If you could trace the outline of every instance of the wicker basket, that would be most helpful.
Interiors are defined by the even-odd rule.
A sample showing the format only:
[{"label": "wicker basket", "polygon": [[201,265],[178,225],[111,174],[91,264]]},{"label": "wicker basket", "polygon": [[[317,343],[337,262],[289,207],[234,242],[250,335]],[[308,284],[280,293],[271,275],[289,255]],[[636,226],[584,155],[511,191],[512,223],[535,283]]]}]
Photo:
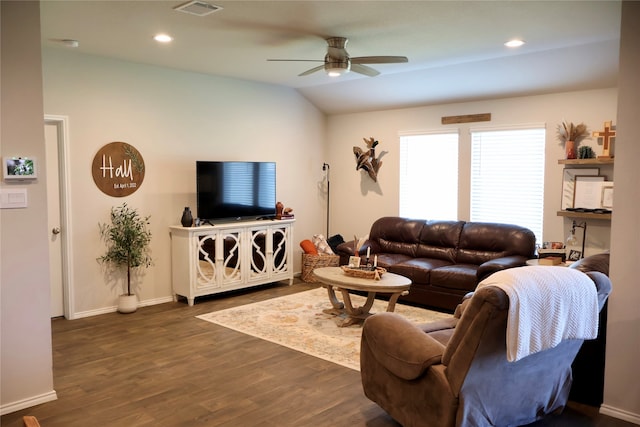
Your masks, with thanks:
[{"label": "wicker basket", "polygon": [[340,258],[338,255],[322,254],[315,255],[302,253],[302,269],[301,278],[304,282],[313,283],[317,282],[317,279],[312,274],[314,269],[316,268],[332,266],[338,266]]}]

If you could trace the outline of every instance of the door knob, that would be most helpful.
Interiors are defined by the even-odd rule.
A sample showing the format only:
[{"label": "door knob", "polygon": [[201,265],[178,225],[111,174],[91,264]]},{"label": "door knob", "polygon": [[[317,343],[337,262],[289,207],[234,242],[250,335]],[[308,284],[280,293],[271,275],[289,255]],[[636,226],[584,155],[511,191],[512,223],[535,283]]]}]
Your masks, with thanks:
[{"label": "door knob", "polygon": [[52,233],[55,235],[60,234],[61,231],[59,227],[55,227],[52,229]]}]

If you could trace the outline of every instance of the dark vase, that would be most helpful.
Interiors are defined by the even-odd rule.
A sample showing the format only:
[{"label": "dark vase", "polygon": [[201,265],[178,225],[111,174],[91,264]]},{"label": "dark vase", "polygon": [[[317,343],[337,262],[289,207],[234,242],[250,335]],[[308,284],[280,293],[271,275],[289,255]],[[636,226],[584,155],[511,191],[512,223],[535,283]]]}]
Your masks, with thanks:
[{"label": "dark vase", "polygon": [[192,226],[193,222],[193,217],[189,207],[185,207],[181,218],[181,223],[184,227],[188,227]]}]

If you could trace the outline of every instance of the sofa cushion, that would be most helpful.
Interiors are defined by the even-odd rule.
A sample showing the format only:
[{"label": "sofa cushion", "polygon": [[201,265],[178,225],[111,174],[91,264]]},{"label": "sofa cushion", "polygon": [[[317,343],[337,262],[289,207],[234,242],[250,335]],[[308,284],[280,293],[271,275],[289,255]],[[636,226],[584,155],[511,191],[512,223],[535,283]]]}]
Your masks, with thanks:
[{"label": "sofa cushion", "polygon": [[425,222],[419,237],[419,242],[416,253],[416,257],[423,258],[430,258],[447,260],[451,263],[455,263],[459,239],[464,225],[464,221],[442,221],[430,220]]},{"label": "sofa cushion", "polygon": [[529,258],[533,258],[535,254],[535,235],[531,230],[516,225],[491,223],[469,222],[464,224],[459,243],[457,258],[457,263],[478,265],[493,259],[513,255],[520,255]]},{"label": "sofa cushion", "polygon": [[439,287],[467,291],[471,291],[475,290],[477,283],[477,265],[469,264],[453,264],[455,265],[446,266],[434,269],[431,271],[430,280],[430,285]]},{"label": "sofa cushion", "polygon": [[411,220],[395,217],[384,217],[375,221],[372,226],[369,235],[369,241],[371,245],[371,251],[376,254],[383,253],[391,253],[407,255],[411,257],[415,257],[421,231],[425,220]]},{"label": "sofa cushion", "polygon": [[390,271],[391,266],[405,262],[414,258],[408,255],[392,253],[380,253],[376,254],[377,258],[378,266],[385,268]]},{"label": "sofa cushion", "polygon": [[442,267],[447,265],[451,265],[451,263],[444,260],[419,258],[415,258],[411,259],[408,259],[401,262],[390,265],[388,269],[391,273],[399,274],[408,278],[414,283],[418,283],[425,284],[430,282],[430,273],[432,269]]}]

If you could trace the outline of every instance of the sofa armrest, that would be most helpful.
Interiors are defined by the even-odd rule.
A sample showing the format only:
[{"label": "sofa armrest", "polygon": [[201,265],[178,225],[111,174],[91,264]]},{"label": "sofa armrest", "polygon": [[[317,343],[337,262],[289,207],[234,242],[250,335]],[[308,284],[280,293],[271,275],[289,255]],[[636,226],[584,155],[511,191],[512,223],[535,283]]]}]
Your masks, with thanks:
[{"label": "sofa armrest", "polygon": [[367,249],[371,247],[371,254],[373,255],[376,248],[374,244],[369,240],[365,240],[357,253],[355,253],[355,240],[350,241],[342,243],[337,246],[337,254],[343,256],[357,256],[361,257],[366,255]]},{"label": "sofa armrest", "polygon": [[570,267],[571,268],[577,269],[583,272],[595,271],[600,272],[608,276],[609,272],[610,253],[600,253],[583,258],[571,264]]},{"label": "sofa armrest", "polygon": [[426,323],[421,323],[416,325],[422,332],[429,333],[439,331],[447,330],[455,328],[458,322],[459,318],[453,317],[442,319],[433,321]]},{"label": "sofa armrest", "polygon": [[341,244],[337,246],[337,254],[340,255],[354,256],[355,241],[351,239],[351,241],[341,243]]},{"label": "sofa armrest", "polygon": [[365,322],[362,334],[362,345],[368,345],[371,352],[378,362],[395,375],[406,380],[416,379],[423,374],[425,370],[432,365],[441,363],[442,357],[445,347],[402,316],[393,313],[383,312],[370,317]]},{"label": "sofa armrest", "polygon": [[469,304],[474,292],[469,292],[464,296],[462,301],[456,308],[454,312],[453,317],[455,319],[460,319],[464,313],[464,312]]},{"label": "sofa armrest", "polygon": [[509,256],[498,258],[487,261],[479,266],[476,275],[478,282],[498,271],[504,270],[509,268],[518,267],[526,265],[527,258],[524,256],[518,255]]}]

